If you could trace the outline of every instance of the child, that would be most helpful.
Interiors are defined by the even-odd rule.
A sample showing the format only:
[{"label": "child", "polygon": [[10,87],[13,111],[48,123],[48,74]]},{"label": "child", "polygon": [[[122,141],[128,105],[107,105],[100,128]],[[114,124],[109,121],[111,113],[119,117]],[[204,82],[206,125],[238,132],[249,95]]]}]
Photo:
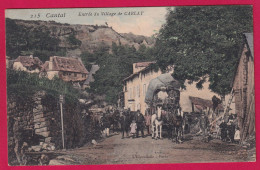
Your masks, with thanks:
[{"label": "child", "polygon": [[135,120],[133,120],[130,126],[131,130],[130,133],[132,134],[132,138],[134,138],[136,133],[137,125],[135,122]]},{"label": "child", "polygon": [[239,127],[237,127],[235,132],[234,139],[235,143],[239,143],[240,139],[240,132]]}]

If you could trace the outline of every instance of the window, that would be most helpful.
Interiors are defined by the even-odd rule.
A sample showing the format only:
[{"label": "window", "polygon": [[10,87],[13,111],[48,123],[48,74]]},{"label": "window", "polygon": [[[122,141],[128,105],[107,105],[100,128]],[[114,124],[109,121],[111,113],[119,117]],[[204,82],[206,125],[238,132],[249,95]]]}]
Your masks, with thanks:
[{"label": "window", "polygon": [[77,77],[77,73],[74,73],[74,77]]},{"label": "window", "polygon": [[139,102],[137,105],[137,110],[141,110],[141,106]]},{"label": "window", "polygon": [[140,96],[140,85],[138,85],[137,88],[137,94],[139,98]]},{"label": "window", "polygon": [[135,87],[133,87],[133,88],[133,97],[134,99],[136,95],[135,92],[136,94]]},{"label": "window", "polygon": [[132,89],[130,87],[129,92],[129,99],[133,98],[132,97]]},{"label": "window", "polygon": [[83,77],[86,78],[86,74],[83,74]]},{"label": "window", "polygon": [[146,93],[146,84],[144,84],[143,87],[143,94],[145,97]]}]

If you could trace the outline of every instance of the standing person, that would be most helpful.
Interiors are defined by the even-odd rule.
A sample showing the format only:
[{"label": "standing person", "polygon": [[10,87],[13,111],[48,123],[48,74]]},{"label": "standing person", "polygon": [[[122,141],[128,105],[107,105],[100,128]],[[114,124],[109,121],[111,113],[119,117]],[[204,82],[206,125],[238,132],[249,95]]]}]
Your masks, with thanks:
[{"label": "standing person", "polygon": [[150,135],[151,119],[151,115],[149,114],[149,110],[147,109],[145,113],[145,122],[147,130],[147,134]]},{"label": "standing person", "polygon": [[240,139],[240,132],[239,127],[236,127],[236,129],[234,137],[234,141],[235,143],[239,143]]},{"label": "standing person", "polygon": [[137,123],[136,125],[135,120],[132,120],[132,122],[130,126],[130,130],[131,128],[130,133],[132,134],[132,138],[135,138],[137,127]]},{"label": "standing person", "polygon": [[200,122],[200,127],[202,131],[203,137],[205,140],[208,135],[208,131],[209,121],[207,117],[203,111],[202,116]]},{"label": "standing person", "polygon": [[120,121],[121,127],[122,139],[124,139],[124,133],[126,132],[127,137],[128,135],[128,127],[129,129],[128,119],[126,115],[126,112],[123,112],[122,117],[121,115]]},{"label": "standing person", "polygon": [[144,130],[143,132],[144,124],[144,118],[142,114],[141,115],[140,110],[138,110],[137,113],[136,119],[135,119],[137,124],[137,128],[136,135],[137,139],[139,136],[139,132],[140,130],[143,138],[144,136]]},{"label": "standing person", "polygon": [[226,141],[227,139],[227,125],[225,121],[224,122],[224,118],[219,126],[221,130],[221,139],[222,141]]},{"label": "standing person", "polygon": [[[216,110],[218,106],[218,105],[222,103],[221,100],[214,95],[212,98],[213,107],[213,111],[217,116],[217,110]],[[215,116],[215,115],[214,114],[214,116]]]},{"label": "standing person", "polygon": [[104,131],[104,132],[107,138],[109,135],[109,131],[110,125],[107,115],[104,115],[102,118],[102,123]]},{"label": "standing person", "polygon": [[230,141],[230,142],[234,143],[235,128],[235,126],[233,122],[234,121],[233,116],[234,115],[230,115],[229,118],[227,125],[228,133],[228,137]]}]

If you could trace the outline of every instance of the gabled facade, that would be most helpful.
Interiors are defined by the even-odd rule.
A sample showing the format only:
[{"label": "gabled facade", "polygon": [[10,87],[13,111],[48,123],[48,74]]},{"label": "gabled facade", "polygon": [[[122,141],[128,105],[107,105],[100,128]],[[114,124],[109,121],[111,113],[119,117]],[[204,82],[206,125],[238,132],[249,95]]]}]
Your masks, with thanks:
[{"label": "gabled facade", "polygon": [[233,86],[235,101],[235,110],[238,117],[238,125],[240,129],[241,133],[241,139],[244,140],[255,133],[255,102],[254,69],[254,57],[253,38],[253,34],[251,33],[247,33],[243,35],[245,36],[242,52],[240,57],[239,62],[234,79],[232,86]]},{"label": "gabled facade", "polygon": [[146,114],[145,113],[146,108],[148,108],[147,104],[145,102],[145,97],[146,93],[150,80],[151,80],[157,77],[162,74],[161,70],[156,71],[150,67],[151,65],[155,63],[156,62],[141,62],[137,63],[133,63],[133,74],[123,80],[124,85],[123,90],[123,97],[122,97],[124,101],[124,108],[127,109],[129,108],[131,111],[135,111],[140,110],[142,114]]},{"label": "gabled facade", "polygon": [[49,61],[46,61],[43,66],[41,72],[41,76],[44,76],[50,79],[52,79],[56,76],[64,81],[68,82],[72,82],[73,84],[77,84],[82,83],[87,79],[88,73],[87,69],[85,67],[79,58],[71,57],[66,57],[52,56]]}]

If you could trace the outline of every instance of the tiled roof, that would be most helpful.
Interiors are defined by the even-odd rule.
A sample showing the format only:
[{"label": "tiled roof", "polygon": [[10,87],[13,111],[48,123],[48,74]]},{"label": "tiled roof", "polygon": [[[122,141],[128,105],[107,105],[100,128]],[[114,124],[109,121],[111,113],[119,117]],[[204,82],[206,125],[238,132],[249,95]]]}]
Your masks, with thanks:
[{"label": "tiled roof", "polygon": [[140,65],[137,67],[144,67],[144,65],[148,65],[146,66],[145,67],[145,68],[137,72],[132,74],[124,79],[123,81],[125,81],[137,75],[142,72],[147,70],[151,64],[157,63],[153,61],[154,62],[145,62],[135,63]]},{"label": "tiled roof", "polygon": [[[199,105],[205,107],[213,108],[213,104],[211,100],[201,99],[203,98],[189,96],[189,97],[191,101],[194,105]],[[223,104],[219,104],[217,108],[218,109],[222,109],[223,111],[224,107],[221,105]]]},{"label": "tiled roof", "polygon": [[244,33],[244,34],[246,38],[247,43],[249,47],[252,57],[254,58],[254,53],[253,38],[253,33]]},{"label": "tiled roof", "polygon": [[26,56],[20,56],[13,62],[19,62],[25,67],[30,67],[36,65],[38,65],[38,67],[41,67],[43,63],[42,62],[38,57]]},{"label": "tiled roof", "polygon": [[[88,72],[85,67],[79,59],[70,57],[65,57],[53,56],[53,66],[52,71],[58,71],[75,72],[88,74]],[[48,71],[49,67],[49,63],[51,62],[51,58],[50,61],[47,61],[44,63],[42,71]]]}]

